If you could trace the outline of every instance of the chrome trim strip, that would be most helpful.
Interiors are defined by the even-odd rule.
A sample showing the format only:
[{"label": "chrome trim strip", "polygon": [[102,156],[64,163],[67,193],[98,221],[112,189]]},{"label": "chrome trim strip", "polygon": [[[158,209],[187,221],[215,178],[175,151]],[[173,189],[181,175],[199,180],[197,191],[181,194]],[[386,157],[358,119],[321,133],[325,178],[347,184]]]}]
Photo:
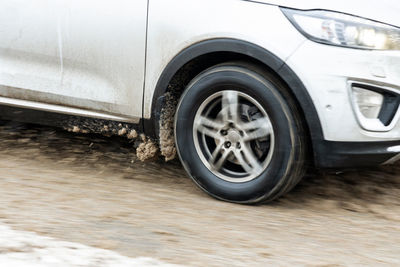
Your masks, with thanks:
[{"label": "chrome trim strip", "polygon": [[4,105],[17,107],[24,108],[28,108],[36,110],[48,111],[51,112],[71,115],[101,119],[106,120],[120,121],[123,122],[133,123],[135,124],[140,122],[140,118],[134,117],[127,117],[114,115],[93,111],[77,108],[44,103],[37,102],[25,100],[16,99],[4,97],[0,97],[0,105]]}]

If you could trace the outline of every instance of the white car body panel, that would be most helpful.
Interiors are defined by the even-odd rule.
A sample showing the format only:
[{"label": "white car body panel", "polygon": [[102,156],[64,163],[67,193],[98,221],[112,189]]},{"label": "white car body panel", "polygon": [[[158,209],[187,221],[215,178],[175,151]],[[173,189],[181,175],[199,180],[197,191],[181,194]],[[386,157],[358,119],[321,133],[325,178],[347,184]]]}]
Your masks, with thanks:
[{"label": "white car body panel", "polygon": [[153,91],[162,72],[169,62],[184,49],[200,41],[221,38],[231,38],[245,41],[263,47],[283,60],[287,59],[306,39],[295,29],[282,13],[278,7],[245,1],[231,0],[221,0],[217,1],[209,0],[200,1],[194,0],[151,0],[149,10],[149,21],[148,32],[146,82],[144,101],[144,119],[151,117]]},{"label": "white car body panel", "polygon": [[260,0],[255,1],[233,0],[134,0],[81,0],[3,0],[0,5],[0,103],[17,106],[24,106],[56,112],[89,116],[137,123],[140,118],[151,119],[154,90],[167,64],[183,50],[199,42],[219,38],[230,38],[244,41],[260,46],[285,62],[297,75],[305,86],[316,108],[325,140],[336,141],[383,141],[398,140],[400,136],[400,123],[387,132],[365,131],[358,123],[352,109],[347,85],[349,80],[359,80],[400,90],[400,57],[398,51],[372,51],[335,47],[309,41],[294,27],[280,10],[279,6],[301,9],[324,9],[347,13],[394,25],[400,26],[400,5],[394,0],[372,1]]},{"label": "white car body panel", "polygon": [[142,102],[144,77],[147,4],[147,0],[119,0],[115,1],[103,0],[39,0],[35,1],[15,0],[3,0],[0,9],[0,96],[84,109],[128,117],[135,121],[142,116]]},{"label": "white car body panel", "polygon": [[320,44],[311,41],[307,41],[287,60],[286,64],[299,76],[306,87],[312,99],[320,118],[325,139],[332,141],[367,141],[398,140],[400,133],[400,124],[397,120],[395,127],[391,131],[383,132],[366,131],[360,127],[354,114],[349,95],[348,81],[356,81],[390,88],[395,91],[400,92],[400,55],[398,51],[371,51],[345,48]]}]

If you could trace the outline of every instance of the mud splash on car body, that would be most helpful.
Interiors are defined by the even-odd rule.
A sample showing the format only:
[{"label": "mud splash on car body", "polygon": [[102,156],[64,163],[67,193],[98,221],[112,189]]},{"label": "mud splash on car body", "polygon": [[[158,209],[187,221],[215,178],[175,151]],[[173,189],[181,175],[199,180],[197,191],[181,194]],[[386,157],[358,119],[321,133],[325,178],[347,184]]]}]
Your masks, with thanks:
[{"label": "mud splash on car body", "polygon": [[88,133],[101,134],[105,136],[118,136],[125,137],[131,140],[137,139],[138,135],[138,126],[134,125],[135,124],[123,123],[99,119],[78,117],[73,117],[63,122],[63,128],[70,132],[87,134]]},{"label": "mud splash on car body", "polygon": [[123,123],[98,119],[78,117],[72,117],[67,120],[63,122],[63,128],[69,132],[87,134],[100,134],[108,137],[115,136],[126,138],[133,143],[133,146],[136,150],[136,155],[139,160],[144,161],[154,159],[158,157],[159,151],[157,143],[142,133],[139,136],[139,129],[137,125],[127,123]]},{"label": "mud splash on car body", "polygon": [[56,113],[27,109],[23,109],[15,107],[0,107],[0,118],[4,120],[11,120],[26,123],[30,123],[34,121],[42,125],[57,127],[76,134],[99,134],[108,137],[118,137],[125,138],[132,144],[132,148],[136,150],[137,158],[144,160],[156,159],[160,154],[161,147],[161,154],[167,161],[175,158],[176,152],[174,140],[173,118],[174,116],[176,99],[169,97],[163,110],[160,121],[160,125],[162,129],[158,138],[154,140],[148,136],[144,135],[143,130],[140,124],[131,123],[86,117]]},{"label": "mud splash on car body", "polygon": [[160,131],[159,136],[159,142],[161,155],[165,158],[165,161],[169,161],[175,159],[177,152],[175,144],[174,133],[174,120],[175,114],[178,98],[171,92],[167,92],[164,96],[164,104],[161,112],[159,124]]}]

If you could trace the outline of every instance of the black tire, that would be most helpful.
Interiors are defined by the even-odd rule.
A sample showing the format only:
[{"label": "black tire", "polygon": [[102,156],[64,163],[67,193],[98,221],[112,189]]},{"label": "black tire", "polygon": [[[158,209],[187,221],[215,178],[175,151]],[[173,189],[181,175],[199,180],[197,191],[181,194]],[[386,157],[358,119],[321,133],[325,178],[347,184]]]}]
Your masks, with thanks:
[{"label": "black tire", "polygon": [[[302,121],[296,105],[286,87],[273,76],[260,68],[249,64],[238,62],[231,62],[212,67],[195,77],[186,88],[181,98],[177,108],[175,120],[175,140],[179,156],[184,167],[195,183],[208,194],[218,199],[231,202],[252,204],[272,200],[282,195],[295,186],[305,173],[306,147],[306,140]],[[194,127],[194,122],[200,107],[211,95],[222,92],[228,88],[233,88],[237,91],[256,100],[265,111],[272,125],[272,131],[274,135],[274,144],[268,164],[260,174],[248,181],[242,182],[234,182],[230,180],[222,179],[205,164],[204,158],[200,152]],[[224,107],[221,99],[221,110]]]}]

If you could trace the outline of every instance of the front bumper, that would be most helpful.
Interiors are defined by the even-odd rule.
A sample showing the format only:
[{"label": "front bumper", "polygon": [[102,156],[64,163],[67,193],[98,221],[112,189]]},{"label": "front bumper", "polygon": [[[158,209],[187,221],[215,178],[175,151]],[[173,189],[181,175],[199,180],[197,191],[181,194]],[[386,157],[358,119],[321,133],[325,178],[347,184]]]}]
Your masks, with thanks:
[{"label": "front bumper", "polygon": [[318,143],[315,151],[316,159],[316,167],[321,168],[344,168],[365,167],[369,167],[384,164],[391,164],[398,160],[400,156],[400,141],[374,142],[341,142],[323,141]]},{"label": "front bumper", "polygon": [[396,51],[375,51],[345,48],[321,44],[310,41],[306,41],[285,63],[297,74],[307,90],[317,111],[321,125],[324,140],[338,142],[369,142],[392,141],[400,140],[400,123],[398,117],[386,131],[376,131],[364,129],[355,113],[350,93],[349,84],[353,82],[370,85],[374,87],[389,89],[396,94],[400,94],[400,53]]},{"label": "front bumper", "polygon": [[381,88],[388,88],[393,92],[400,95],[400,53],[396,51],[374,51],[344,48],[315,43],[311,41],[307,41],[285,62],[297,75],[307,90],[317,111],[323,135],[321,139],[313,141],[314,159],[317,167],[328,168],[342,168],[377,165],[392,162],[399,158],[400,148],[400,122],[398,118],[394,118],[393,125],[384,131],[375,131],[366,129],[361,124],[355,112],[349,86],[350,82],[357,82]]}]

